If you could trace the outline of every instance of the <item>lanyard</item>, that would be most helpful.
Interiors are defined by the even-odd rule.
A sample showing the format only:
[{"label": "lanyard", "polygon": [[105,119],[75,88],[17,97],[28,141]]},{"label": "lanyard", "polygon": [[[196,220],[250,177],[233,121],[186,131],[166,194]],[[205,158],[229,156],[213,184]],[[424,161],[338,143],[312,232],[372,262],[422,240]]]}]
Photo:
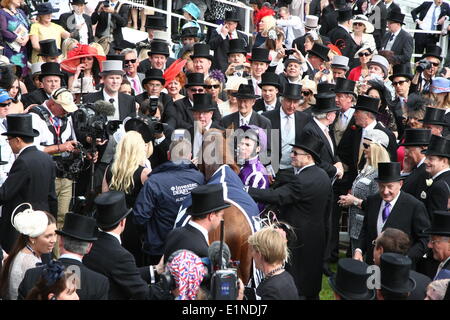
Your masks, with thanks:
[{"label": "lanyard", "polygon": [[50,119],[52,124],[54,128],[55,132],[57,136],[56,139],[57,137],[58,142],[62,141],[61,140],[60,135],[61,126],[61,122],[59,120],[57,125],[55,125],[55,121],[56,122],[53,117],[51,118]]}]

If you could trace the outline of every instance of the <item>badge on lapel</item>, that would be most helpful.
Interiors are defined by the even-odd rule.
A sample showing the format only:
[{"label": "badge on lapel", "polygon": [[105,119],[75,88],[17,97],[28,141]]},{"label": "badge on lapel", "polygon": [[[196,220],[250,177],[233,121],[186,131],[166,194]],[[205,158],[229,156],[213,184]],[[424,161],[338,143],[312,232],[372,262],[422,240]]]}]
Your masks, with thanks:
[{"label": "badge on lapel", "polygon": [[425,191],[422,191],[420,195],[420,196],[422,199],[426,199],[427,197],[427,195]]}]

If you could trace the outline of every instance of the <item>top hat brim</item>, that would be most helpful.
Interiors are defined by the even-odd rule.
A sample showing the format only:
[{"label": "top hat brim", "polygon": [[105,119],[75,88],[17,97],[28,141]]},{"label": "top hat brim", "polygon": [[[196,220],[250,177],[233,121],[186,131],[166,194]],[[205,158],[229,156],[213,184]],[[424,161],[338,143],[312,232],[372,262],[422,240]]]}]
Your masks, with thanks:
[{"label": "top hat brim", "polygon": [[341,93],[346,94],[351,94],[355,96],[356,98],[357,96],[357,95],[354,91],[344,90],[335,90],[335,92],[334,90],[335,94]]},{"label": "top hat brim", "polygon": [[75,234],[76,233],[67,232],[63,230],[57,230],[55,231],[58,235],[67,236],[78,240],[91,242],[92,241],[96,241],[97,239],[97,237],[85,237]]},{"label": "top hat brim", "polygon": [[404,21],[394,18],[389,18],[388,16],[387,21],[390,21],[402,24],[403,25],[405,25]]},{"label": "top hat brim", "polygon": [[390,76],[389,75],[389,80],[392,82],[395,77],[404,77],[410,80],[414,79],[413,78],[413,75],[405,73],[397,73],[399,74],[394,74]]},{"label": "top hat brim", "polygon": [[245,55],[247,54],[247,51],[243,48],[234,48],[236,49],[232,49],[226,53],[228,54],[226,55],[229,55],[235,53],[241,53]]},{"label": "top hat brim", "polygon": [[301,144],[290,144],[290,146],[299,148],[306,151],[312,155],[312,156],[316,162],[317,163],[321,163],[320,155],[316,153],[316,152],[312,150],[308,147]]},{"label": "top hat brim", "polygon": [[331,68],[343,69],[347,71],[350,69],[348,66],[337,64],[331,64]]},{"label": "top hat brim", "polygon": [[317,104],[313,105],[311,105],[311,111],[314,112],[321,113],[325,113],[339,111],[340,109],[339,107],[335,106],[330,106],[324,109],[319,108]]},{"label": "top hat brim", "polygon": [[199,216],[207,214],[224,209],[225,209],[231,206],[231,204],[225,203],[222,205],[217,207],[211,208],[207,210],[199,212],[193,212],[192,209],[192,205],[186,210],[186,214],[193,216]]},{"label": "top hat brim", "polygon": [[280,93],[280,97],[281,95],[282,97],[294,100],[300,100],[304,97],[300,94],[301,95],[293,95],[289,93],[287,94]]},{"label": "top hat brim", "polygon": [[255,61],[256,62],[262,62],[270,64],[271,62],[271,60],[267,59],[262,59],[256,58],[254,59],[252,58],[247,59],[251,62]]},{"label": "top hat brim", "polygon": [[432,235],[448,237],[450,236],[450,230],[437,229],[432,227],[429,228],[424,230],[423,233],[425,235]]},{"label": "top hat brim", "polygon": [[148,51],[148,56],[151,56],[153,54],[158,54],[163,55],[167,57],[170,55],[168,51]]},{"label": "top hat brim", "polygon": [[362,294],[361,294],[346,292],[340,289],[336,284],[335,277],[336,275],[333,276],[328,278],[328,281],[331,288],[343,298],[346,300],[374,300],[376,294],[375,290],[372,290],[368,289],[366,293]]},{"label": "top hat brim", "polygon": [[308,54],[312,54],[320,58],[326,62],[329,62],[330,60],[328,56],[323,56],[323,55],[312,50],[308,50],[307,52]]},{"label": "top hat brim", "polygon": [[406,142],[400,143],[397,145],[402,146],[428,146],[429,144],[429,140],[428,142],[422,141],[424,142],[416,142],[412,141],[414,142]]},{"label": "top hat brim", "polygon": [[59,9],[52,8],[54,9],[43,11],[37,11],[37,16],[51,14],[58,12],[59,12]]},{"label": "top hat brim", "polygon": [[388,183],[400,181],[405,179],[409,176],[402,176],[400,175],[396,177],[395,176],[383,178],[381,180],[379,177],[375,177],[374,180],[377,182],[384,183]]},{"label": "top hat brim", "polygon": [[379,111],[378,110],[376,111],[372,109],[364,107],[365,106],[358,106],[356,105],[351,108],[354,108],[356,110],[361,110],[370,112],[375,114],[379,114]]},{"label": "top hat brim", "polygon": [[19,131],[7,131],[1,134],[1,135],[6,136],[18,137],[22,136],[27,137],[35,137],[39,136],[40,132],[36,130],[34,128],[32,133],[30,132],[26,133]]},{"label": "top hat brim", "polygon": [[55,72],[53,73],[40,73],[39,76],[39,81],[42,81],[43,78],[47,76],[58,76],[63,79],[64,75],[63,73],[59,73]]},{"label": "top hat brim", "polygon": [[437,156],[448,158],[450,158],[450,154],[448,154],[441,152],[433,150],[425,149],[427,150],[422,150],[421,153],[426,155]]},{"label": "top hat brim", "polygon": [[127,209],[122,215],[113,222],[106,225],[97,223],[98,225],[101,229],[107,229],[112,227],[116,225],[122,220],[126,217],[132,212],[133,208],[129,208],[131,209]]},{"label": "top hat brim", "polygon": [[187,88],[195,86],[200,86],[204,87],[208,85],[207,84],[203,82],[204,83],[200,83],[195,82],[191,83],[186,83],[184,87]]},{"label": "top hat brim", "polygon": [[142,84],[143,86],[149,82],[149,81],[154,80],[160,81],[162,84],[163,86],[165,83],[165,78],[163,77],[147,77],[142,80]]},{"label": "top hat brim", "polygon": [[427,124],[438,125],[446,127],[450,125],[449,123],[432,120],[428,120],[420,119],[417,121]]},{"label": "top hat brim", "polygon": [[197,58],[205,58],[210,60],[213,61],[213,59],[214,59],[212,55],[197,55],[193,54],[189,57],[192,59]]},{"label": "top hat brim", "polygon": [[402,288],[397,288],[391,287],[384,285],[381,282],[381,288],[382,288],[391,292],[398,293],[406,293],[411,292],[415,289],[416,285],[416,281],[410,276],[408,280],[408,283]]},{"label": "top hat brim", "polygon": [[36,55],[41,56],[52,56],[50,57],[58,56],[62,55],[62,51],[61,49],[57,49],[57,54],[55,55],[50,55],[43,53],[39,53]]},{"label": "top hat brim", "polygon": [[103,71],[99,73],[100,78],[101,77],[111,75],[121,75],[121,76],[125,75],[125,72],[122,70],[111,70],[109,71]]},{"label": "top hat brim", "polygon": [[264,83],[259,83],[258,85],[261,89],[263,85],[264,86],[272,86],[276,87],[280,92],[282,89],[282,87],[280,83],[270,82],[266,82]]},{"label": "top hat brim", "polygon": [[430,53],[426,53],[422,55],[421,59],[423,59],[427,57],[434,57],[440,60],[441,62],[443,58],[442,57],[437,55],[438,54]]},{"label": "top hat brim", "polygon": [[237,98],[240,99],[257,99],[261,97],[258,95],[252,94],[254,95],[250,94],[248,94],[236,92],[232,94],[232,96]]}]

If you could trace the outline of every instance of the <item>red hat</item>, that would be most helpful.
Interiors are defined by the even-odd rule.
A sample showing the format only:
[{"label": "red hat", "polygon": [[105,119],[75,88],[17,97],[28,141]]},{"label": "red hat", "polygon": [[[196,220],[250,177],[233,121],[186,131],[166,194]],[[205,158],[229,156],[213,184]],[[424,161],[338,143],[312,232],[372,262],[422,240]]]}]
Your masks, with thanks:
[{"label": "red hat", "polygon": [[61,62],[61,68],[68,72],[74,73],[77,67],[81,62],[81,58],[86,57],[92,57],[96,58],[99,65],[100,71],[102,71],[102,61],[106,60],[106,56],[99,55],[97,49],[88,45],[78,44],[77,46],[68,52],[67,58]]},{"label": "red hat", "polygon": [[180,73],[187,62],[187,60],[180,58],[171,64],[165,71],[163,75],[164,79],[165,79],[166,87],[168,86],[170,82],[174,80],[179,73]]}]

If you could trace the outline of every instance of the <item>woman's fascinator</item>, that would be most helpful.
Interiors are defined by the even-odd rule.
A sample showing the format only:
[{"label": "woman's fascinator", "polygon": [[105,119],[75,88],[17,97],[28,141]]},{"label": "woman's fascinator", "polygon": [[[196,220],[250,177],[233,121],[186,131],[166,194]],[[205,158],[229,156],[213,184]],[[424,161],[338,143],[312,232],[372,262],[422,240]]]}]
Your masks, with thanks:
[{"label": "woman's fascinator", "polygon": [[48,264],[44,266],[42,274],[47,286],[51,286],[54,284],[64,276],[65,272],[64,266],[63,265],[60,261],[56,260],[51,260]]},{"label": "woman's fascinator", "polygon": [[[34,211],[30,203],[22,203],[15,208],[11,216],[11,223],[16,230],[20,233],[29,237],[34,238],[39,236],[43,234],[47,228],[48,224],[48,219],[46,213],[42,211]],[[28,205],[30,207],[20,212],[15,215],[16,210],[24,205]]]}]

